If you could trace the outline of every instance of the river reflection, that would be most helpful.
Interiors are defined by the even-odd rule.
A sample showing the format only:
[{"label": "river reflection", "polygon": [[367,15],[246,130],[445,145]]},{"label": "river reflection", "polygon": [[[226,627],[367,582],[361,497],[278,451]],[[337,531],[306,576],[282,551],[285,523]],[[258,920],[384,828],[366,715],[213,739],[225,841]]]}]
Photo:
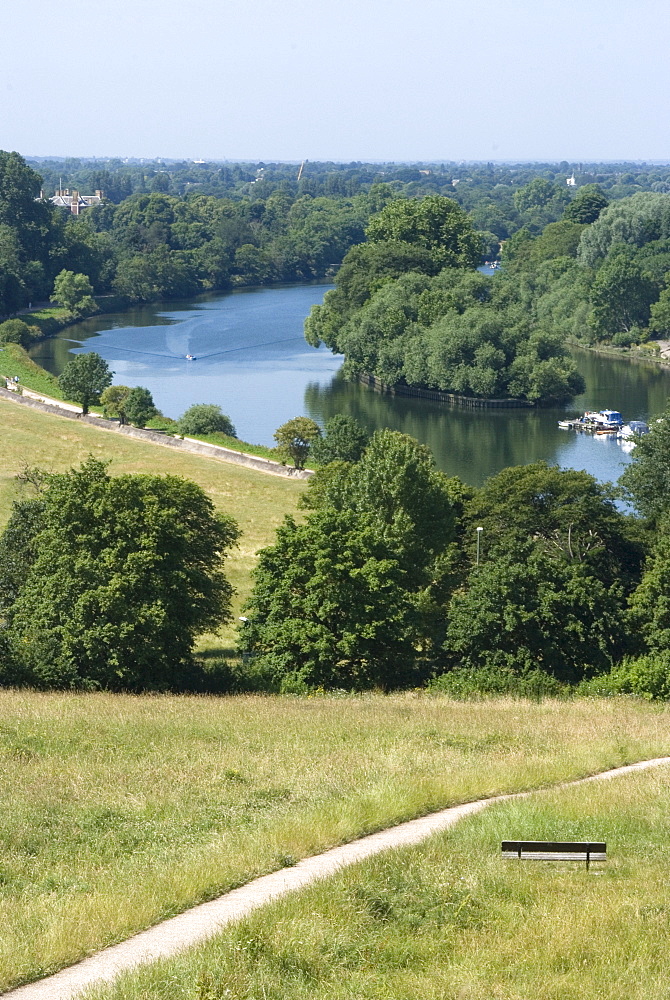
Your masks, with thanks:
[{"label": "river reflection", "polygon": [[[111,364],[115,383],[147,386],[165,415],[177,417],[194,402],[214,402],[230,415],[241,439],[272,446],[274,429],[291,417],[304,413],[323,423],[338,412],[355,416],[369,432],[385,426],[408,433],[429,446],[442,470],[476,486],[504,467],[542,459],[566,467],[585,469],[602,481],[616,481],[629,457],[614,440],[560,430],[556,422],[567,413],[574,415],[588,409],[619,408],[625,419],[647,419],[663,410],[670,391],[670,373],[651,364],[637,363],[575,349],[574,354],[588,390],[568,407],[543,410],[461,410],[430,401],[379,394],[367,386],[345,382],[339,373],[342,359],[323,348],[315,351],[305,343],[301,329],[312,305],[321,301],[330,284],[241,290],[170,306],[147,306],[86,321],[33,348],[32,357],[51,371],[60,372],[73,353],[95,350]],[[184,357],[190,353],[198,359],[191,362]]]},{"label": "river reflection", "polygon": [[574,348],[574,356],[586,381],[586,392],[567,407],[525,410],[468,410],[448,407],[431,401],[380,394],[365,386],[348,384],[337,375],[328,386],[311,384],[305,391],[306,412],[321,423],[336,413],[346,413],[356,418],[369,431],[385,425],[409,434],[429,445],[443,471],[478,486],[489,476],[510,465],[524,464],[542,459],[552,464],[586,470],[602,481],[616,481],[630,457],[616,440],[558,429],[557,422],[568,414],[575,415],[587,409],[615,408],[621,410],[625,419],[647,419],[664,409],[670,390],[670,373],[649,364],[634,363]]}]

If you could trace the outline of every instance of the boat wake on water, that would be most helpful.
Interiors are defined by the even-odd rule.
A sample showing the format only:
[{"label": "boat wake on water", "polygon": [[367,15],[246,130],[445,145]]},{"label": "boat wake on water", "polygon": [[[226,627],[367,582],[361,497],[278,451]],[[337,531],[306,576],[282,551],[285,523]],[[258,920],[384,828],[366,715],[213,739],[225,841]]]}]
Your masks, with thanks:
[{"label": "boat wake on water", "polygon": [[[211,358],[247,350],[259,349],[283,343],[301,341],[305,339],[302,337],[297,337],[285,338],[259,344],[249,344],[239,347],[226,349],[221,351],[199,356],[202,361]],[[161,354],[123,347],[115,345],[114,350],[144,356],[161,358],[167,360],[177,360],[182,359],[192,361],[197,360],[196,356],[189,353],[184,355],[176,354]]]}]

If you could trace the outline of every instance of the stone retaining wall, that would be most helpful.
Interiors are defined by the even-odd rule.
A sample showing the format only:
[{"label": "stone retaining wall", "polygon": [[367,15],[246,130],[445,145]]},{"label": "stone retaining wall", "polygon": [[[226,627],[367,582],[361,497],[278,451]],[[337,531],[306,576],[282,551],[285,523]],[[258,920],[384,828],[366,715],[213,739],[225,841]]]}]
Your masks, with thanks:
[{"label": "stone retaining wall", "polygon": [[360,375],[359,381],[385,394],[407,396],[427,399],[455,406],[470,408],[496,408],[500,409],[533,407],[533,403],[527,400],[515,398],[497,399],[489,399],[466,396],[400,384],[390,385],[384,383],[375,376],[367,375]]}]

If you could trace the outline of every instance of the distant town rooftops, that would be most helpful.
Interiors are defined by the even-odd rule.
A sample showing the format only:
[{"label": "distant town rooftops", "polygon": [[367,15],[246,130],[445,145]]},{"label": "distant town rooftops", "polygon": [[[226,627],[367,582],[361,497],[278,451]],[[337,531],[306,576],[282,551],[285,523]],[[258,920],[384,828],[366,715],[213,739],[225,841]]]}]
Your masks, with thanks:
[{"label": "distant town rooftops", "polygon": [[78,190],[62,189],[58,189],[53,197],[49,199],[55,206],[68,209],[74,215],[79,215],[82,210],[100,204],[103,199],[103,192],[97,189],[93,195],[82,195]]}]

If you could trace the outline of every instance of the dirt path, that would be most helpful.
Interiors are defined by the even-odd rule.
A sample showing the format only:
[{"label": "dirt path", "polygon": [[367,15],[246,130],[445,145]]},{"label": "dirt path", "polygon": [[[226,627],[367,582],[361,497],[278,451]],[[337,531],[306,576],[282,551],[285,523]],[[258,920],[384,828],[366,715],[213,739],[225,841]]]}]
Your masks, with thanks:
[{"label": "dirt path", "polygon": [[75,419],[92,425],[103,431],[123,434],[155,445],[177,449],[221,461],[244,466],[266,474],[297,479],[308,479],[313,475],[313,471],[308,469],[296,469],[272,460],[190,438],[175,437],[152,430],[118,423],[93,414],[83,415],[80,407],[65,403],[23,388],[23,395],[0,387],[0,398],[16,404],[28,406],[46,413],[69,419]]},{"label": "dirt path", "polygon": [[[447,829],[464,817],[478,812],[492,804],[536,794],[530,791],[501,795],[456,806],[407,822],[306,859],[289,868],[259,878],[212,901],[199,905],[40,981],[18,988],[2,995],[3,1000],[67,1000],[93,984],[111,981],[120,973],[160,958],[167,958],[214,935],[224,927],[274,899],[292,892],[335,873],[345,867],[386,850],[416,844],[434,833]],[[585,778],[559,784],[552,788],[566,788],[670,763],[670,756],[621,767]]]}]

